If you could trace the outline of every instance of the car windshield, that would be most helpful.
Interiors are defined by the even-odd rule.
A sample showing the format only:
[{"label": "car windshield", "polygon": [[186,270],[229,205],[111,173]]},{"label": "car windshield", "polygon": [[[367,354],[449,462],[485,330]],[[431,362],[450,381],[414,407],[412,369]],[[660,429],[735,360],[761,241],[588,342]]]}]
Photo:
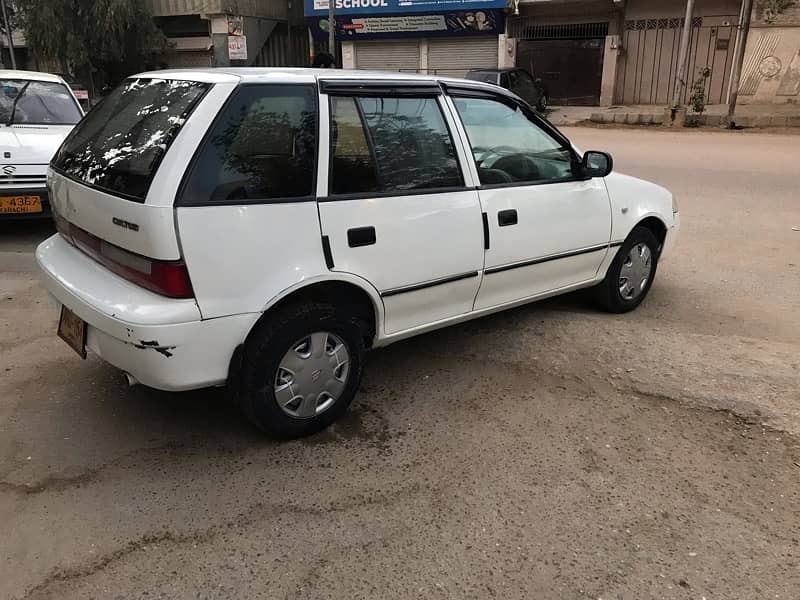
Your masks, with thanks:
[{"label": "car windshield", "polygon": [[0,79],[0,122],[10,124],[63,125],[74,125],[80,120],[82,115],[76,102],[65,85],[60,83],[17,79]]},{"label": "car windshield", "polygon": [[498,72],[479,71],[474,72],[467,73],[467,79],[493,84],[497,84],[498,78]]}]

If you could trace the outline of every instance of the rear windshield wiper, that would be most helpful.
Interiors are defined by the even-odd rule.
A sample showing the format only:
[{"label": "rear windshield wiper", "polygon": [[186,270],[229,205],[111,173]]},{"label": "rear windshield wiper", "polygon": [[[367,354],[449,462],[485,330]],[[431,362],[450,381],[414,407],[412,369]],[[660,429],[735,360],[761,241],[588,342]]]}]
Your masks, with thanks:
[{"label": "rear windshield wiper", "polygon": [[23,95],[28,87],[32,81],[27,81],[22,87],[18,93],[15,97],[12,103],[12,107],[7,125],[8,127],[13,123],[15,115],[17,104],[19,100]]}]

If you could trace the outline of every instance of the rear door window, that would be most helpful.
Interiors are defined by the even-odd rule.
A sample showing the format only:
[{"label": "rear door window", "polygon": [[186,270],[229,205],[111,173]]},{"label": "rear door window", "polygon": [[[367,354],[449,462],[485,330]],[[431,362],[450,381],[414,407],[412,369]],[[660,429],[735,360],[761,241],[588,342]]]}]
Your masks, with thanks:
[{"label": "rear door window", "polygon": [[463,180],[456,156],[455,148],[440,107],[435,98],[421,98],[373,97],[351,98],[340,97],[331,99],[331,155],[330,194],[334,195],[373,192],[401,195],[405,192],[463,187]]},{"label": "rear door window", "polygon": [[237,204],[297,201],[314,196],[314,189],[317,140],[317,112],[316,89],[309,85],[246,85],[240,87],[212,126],[192,166],[178,204],[186,206]]},{"label": "rear door window", "polygon": [[54,169],[71,178],[116,195],[140,202],[144,201],[153,177],[165,153],[193,109],[208,88],[210,84],[179,80],[135,78],[127,80],[113,91],[78,124],[54,158],[52,165]]}]

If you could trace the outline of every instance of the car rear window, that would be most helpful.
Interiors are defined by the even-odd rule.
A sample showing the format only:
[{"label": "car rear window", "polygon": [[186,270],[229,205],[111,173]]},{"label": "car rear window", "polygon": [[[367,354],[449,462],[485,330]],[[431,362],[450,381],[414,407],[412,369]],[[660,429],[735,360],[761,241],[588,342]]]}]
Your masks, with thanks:
[{"label": "car rear window", "polygon": [[143,202],[153,177],[162,158],[194,107],[208,88],[210,84],[179,80],[135,78],[127,80],[113,91],[81,121],[62,146],[53,161],[53,168],[71,178],[128,199]]}]

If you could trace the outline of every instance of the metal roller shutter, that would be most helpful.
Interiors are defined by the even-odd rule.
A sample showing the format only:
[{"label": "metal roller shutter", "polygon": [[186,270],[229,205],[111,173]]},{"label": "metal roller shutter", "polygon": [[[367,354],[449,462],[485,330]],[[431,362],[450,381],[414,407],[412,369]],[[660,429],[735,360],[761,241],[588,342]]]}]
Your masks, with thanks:
[{"label": "metal roller shutter", "polygon": [[428,62],[428,71],[433,74],[456,77],[463,77],[470,69],[481,68],[498,68],[498,37],[492,36],[471,38],[429,39],[428,44],[429,49]]},{"label": "metal roller shutter", "polygon": [[375,41],[360,41],[355,44],[355,63],[357,69],[384,71],[398,71],[415,73],[419,70],[420,58],[418,39],[412,40]]}]

